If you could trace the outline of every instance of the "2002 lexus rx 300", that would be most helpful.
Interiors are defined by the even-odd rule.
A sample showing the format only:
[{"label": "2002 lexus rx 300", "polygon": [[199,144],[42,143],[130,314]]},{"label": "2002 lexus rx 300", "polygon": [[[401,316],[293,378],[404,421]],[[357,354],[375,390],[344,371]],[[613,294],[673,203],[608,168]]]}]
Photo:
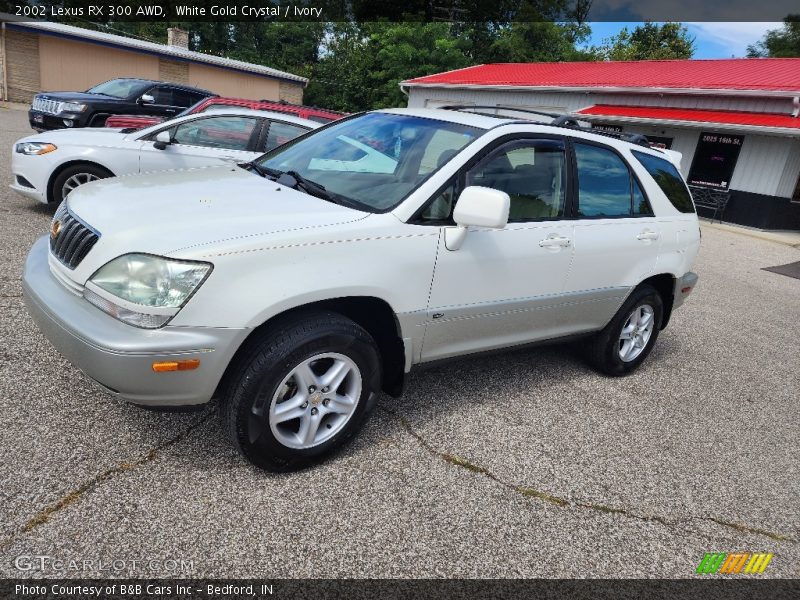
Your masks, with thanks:
[{"label": "2002 lexus rx 300", "polygon": [[415,364],[481,351],[579,335],[587,336],[591,360],[604,374],[625,375],[643,363],[675,310],[698,280],[690,270],[699,246],[699,228],[691,197],[671,154],[582,129],[453,110],[397,109],[356,115],[323,127],[244,165],[102,180],[77,188],[57,210],[50,233],[32,246],[23,275],[28,308],[43,332],[65,357],[118,397],[146,406],[197,405],[219,397],[222,419],[234,443],[251,462],[270,470],[287,470],[319,461],[361,428],[380,390],[399,396],[405,375]]}]

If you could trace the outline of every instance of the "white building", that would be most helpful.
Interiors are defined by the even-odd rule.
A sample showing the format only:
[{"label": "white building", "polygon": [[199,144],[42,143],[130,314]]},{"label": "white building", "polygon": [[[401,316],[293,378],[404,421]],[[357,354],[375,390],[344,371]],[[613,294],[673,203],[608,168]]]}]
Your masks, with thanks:
[{"label": "white building", "polygon": [[574,114],[597,128],[646,134],[650,140],[683,153],[682,170],[695,195],[716,194],[729,200],[722,220],[767,229],[800,230],[800,59],[673,60],[669,61],[489,64],[403,81],[400,86],[408,95],[408,107],[438,107],[449,105],[516,107],[551,112]]}]

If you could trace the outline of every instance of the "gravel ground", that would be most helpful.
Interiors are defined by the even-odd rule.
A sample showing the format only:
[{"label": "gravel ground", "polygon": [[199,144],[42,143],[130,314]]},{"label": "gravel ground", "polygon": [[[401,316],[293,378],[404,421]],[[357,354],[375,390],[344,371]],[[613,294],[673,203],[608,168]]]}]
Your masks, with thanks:
[{"label": "gravel ground", "polygon": [[95,566],[86,571],[17,571],[16,556],[45,555],[68,560],[129,560],[121,575],[173,575],[175,571],[130,570],[130,560],[169,559],[191,561],[193,567],[178,574],[200,577],[691,577],[705,551],[768,551],[776,554],[763,577],[800,577],[798,440],[800,436],[800,348],[798,341],[800,281],[760,270],[764,267],[800,260],[798,249],[705,227],[699,263],[700,286],[664,332],[646,364],[634,376],[610,380],[591,371],[570,347],[556,346],[469,359],[414,372],[402,400],[384,398],[362,434],[335,459],[315,469],[280,477],[259,472],[242,461],[223,437],[212,407],[198,413],[166,414],[144,411],[109,399],[54,351],[25,313],[18,278],[27,249],[46,229],[54,207],[39,206],[10,192],[7,150],[15,139],[29,133],[24,112],[0,109],[0,145],[5,149],[0,170],[0,522],[0,577],[115,574]]}]

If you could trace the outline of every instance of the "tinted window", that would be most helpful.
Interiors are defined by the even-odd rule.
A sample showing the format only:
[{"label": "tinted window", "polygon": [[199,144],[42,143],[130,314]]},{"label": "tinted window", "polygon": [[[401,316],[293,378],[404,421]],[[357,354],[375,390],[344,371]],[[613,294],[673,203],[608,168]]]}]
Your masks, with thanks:
[{"label": "tinted window", "polygon": [[220,116],[198,119],[183,123],[174,128],[172,135],[173,141],[180,144],[237,150],[247,150],[253,131],[257,124],[257,119],[249,117],[229,116]]},{"label": "tinted window", "polygon": [[310,115],[306,117],[306,118],[313,121],[321,123],[327,123],[332,121],[336,119],[332,118],[314,115]]},{"label": "tinted window", "polygon": [[89,89],[87,93],[102,94],[119,98],[128,98],[141,93],[147,88],[147,84],[135,80],[121,79],[117,79],[102,83]]},{"label": "tinted window", "polygon": [[279,122],[271,122],[263,151],[269,151],[305,133],[308,129],[300,126]]},{"label": "tinted window", "polygon": [[455,183],[451,182],[443,191],[435,197],[429,205],[425,208],[420,217],[423,221],[432,221],[436,222],[445,221],[450,221],[455,202]]},{"label": "tinted window", "polygon": [[203,98],[200,94],[181,89],[173,89],[173,105],[184,108],[189,107],[193,105]]},{"label": "tinted window", "polygon": [[561,217],[564,213],[565,183],[565,154],[563,142],[555,140],[530,140],[512,142],[495,151],[486,159],[471,169],[467,175],[467,185],[482,186],[500,190],[509,194],[511,201],[509,220],[514,221]]},{"label": "tinted window", "polygon": [[153,96],[155,104],[159,105],[170,106],[174,106],[173,88],[162,86],[158,86],[149,91],[148,93]]},{"label": "tinted window", "polygon": [[433,172],[424,172],[421,163],[436,132],[443,130],[456,133],[456,146],[448,149],[458,151],[481,134],[483,130],[460,124],[409,115],[384,112],[374,112],[338,121],[271,151],[259,161],[259,165],[281,172],[294,170],[304,177],[325,187],[328,192],[345,202],[350,201],[368,210],[385,210],[394,207],[424,182]]},{"label": "tinted window", "polygon": [[633,212],[634,216],[653,216],[654,214],[647,199],[638,183],[634,177],[632,182],[633,186]]},{"label": "tinted window", "polygon": [[626,163],[613,151],[595,146],[575,143],[578,178],[578,215],[584,217],[615,217],[631,215],[631,176]]},{"label": "tinted window", "polygon": [[688,190],[676,167],[665,159],[633,150],[634,157],[642,164],[677,210],[684,213],[691,213],[695,212],[694,206]]}]

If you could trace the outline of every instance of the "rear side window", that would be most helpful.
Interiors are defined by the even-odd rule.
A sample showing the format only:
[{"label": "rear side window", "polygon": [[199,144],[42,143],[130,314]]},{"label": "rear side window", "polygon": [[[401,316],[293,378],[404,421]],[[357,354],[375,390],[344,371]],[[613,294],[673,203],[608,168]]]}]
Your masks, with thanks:
[{"label": "rear side window", "polygon": [[636,159],[642,164],[677,210],[683,213],[694,213],[695,209],[687,187],[675,166],[667,160],[637,151],[631,151]]},{"label": "rear side window", "polygon": [[309,131],[304,127],[275,121],[271,122],[263,151],[269,151]]},{"label": "rear side window", "polygon": [[576,143],[575,150],[578,178],[578,217],[595,217],[599,218],[626,217],[633,215],[632,180],[627,164],[616,153],[600,147]]}]

